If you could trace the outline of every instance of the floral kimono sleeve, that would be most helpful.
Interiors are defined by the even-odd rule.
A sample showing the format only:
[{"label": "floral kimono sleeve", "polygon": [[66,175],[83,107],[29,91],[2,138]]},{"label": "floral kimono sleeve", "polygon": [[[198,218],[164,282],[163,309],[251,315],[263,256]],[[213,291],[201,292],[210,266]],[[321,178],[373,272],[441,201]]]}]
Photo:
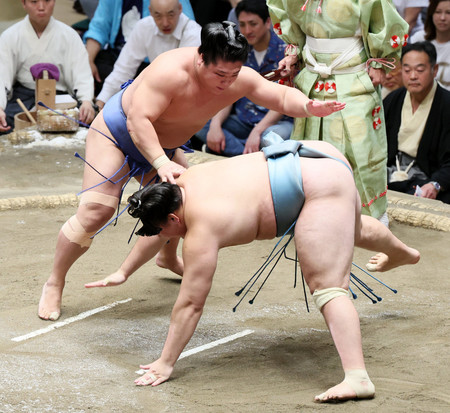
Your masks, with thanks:
[{"label": "floral kimono sleeve", "polygon": [[[383,59],[390,59],[394,58],[397,62],[400,60],[402,47],[407,43],[409,27],[405,20],[399,15],[391,0],[360,0],[361,14],[361,27],[362,35],[367,54],[370,58]],[[373,67],[380,68],[381,64],[373,60],[370,64]]]},{"label": "floral kimono sleeve", "polygon": [[[291,15],[291,11],[288,13],[289,8],[287,4],[289,0],[267,0],[267,4],[273,25],[274,32],[288,45],[298,46],[299,53],[299,58],[301,58],[301,51],[305,43],[305,35],[300,28],[300,26],[295,22],[300,20]],[[299,6],[298,8],[298,13],[301,13]]]}]

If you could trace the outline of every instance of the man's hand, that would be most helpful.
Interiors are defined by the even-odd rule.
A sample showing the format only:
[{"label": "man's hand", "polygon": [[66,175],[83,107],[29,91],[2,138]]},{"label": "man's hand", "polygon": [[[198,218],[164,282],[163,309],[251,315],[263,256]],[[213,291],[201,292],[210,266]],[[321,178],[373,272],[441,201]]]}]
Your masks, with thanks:
[{"label": "man's hand", "polygon": [[6,115],[3,109],[0,108],[0,132],[6,132],[10,130],[12,126],[8,126],[6,120]]},{"label": "man's hand", "polygon": [[217,153],[222,153],[225,149],[226,144],[226,140],[225,136],[221,127],[213,130],[210,128],[207,135],[207,144],[208,148]]},{"label": "man's hand", "polygon": [[85,284],[86,289],[87,288],[100,287],[106,287],[117,286],[127,281],[128,277],[119,269],[119,270],[105,278],[101,280]]},{"label": "man's hand", "polygon": [[96,100],[96,105],[98,106],[99,110],[102,110],[104,108],[105,104],[106,103],[100,100]]},{"label": "man's hand", "polygon": [[156,386],[166,381],[170,376],[173,370],[173,366],[171,366],[163,362],[161,358],[148,365],[140,365],[140,369],[149,370],[145,374],[134,381],[137,386],[144,386],[149,385]]},{"label": "man's hand", "polygon": [[344,109],[347,104],[335,101],[322,101],[310,100],[305,106],[307,111],[310,115],[320,117],[324,117],[329,115],[333,113]]},{"label": "man's hand", "polygon": [[168,182],[172,184],[176,184],[175,179],[181,175],[186,169],[182,166],[172,161],[169,161],[160,167],[157,171],[158,174],[162,181],[163,182]]},{"label": "man's hand", "polygon": [[368,73],[374,86],[375,87],[376,87],[381,84],[385,79],[385,74],[386,76],[384,69],[380,68],[376,68],[370,67]]},{"label": "man's hand", "polygon": [[95,111],[91,102],[89,101],[83,101],[82,104],[79,109],[79,120],[87,124],[90,124],[93,120],[95,116]]},{"label": "man's hand", "polygon": [[243,154],[258,152],[259,150],[261,138],[261,133],[257,130],[254,128],[249,135],[244,148]]},{"label": "man's hand", "polygon": [[422,186],[421,187],[421,192],[422,190],[420,197],[431,199],[436,199],[439,192],[438,191],[434,186],[432,183],[428,183]]},{"label": "man's hand", "polygon": [[281,77],[286,77],[290,75],[295,69],[295,65],[297,64],[298,60],[298,59],[297,55],[289,55],[279,61],[278,68],[278,69],[282,69],[281,74],[280,72]]}]

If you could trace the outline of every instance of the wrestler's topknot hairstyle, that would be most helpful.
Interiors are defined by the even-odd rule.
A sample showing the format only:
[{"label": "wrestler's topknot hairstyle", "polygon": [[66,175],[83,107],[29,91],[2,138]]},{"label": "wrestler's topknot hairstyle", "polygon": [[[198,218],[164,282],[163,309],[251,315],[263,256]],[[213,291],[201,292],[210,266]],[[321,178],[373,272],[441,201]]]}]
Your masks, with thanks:
[{"label": "wrestler's topknot hairstyle", "polygon": [[145,236],[151,236],[159,234],[161,230],[161,225],[167,222],[168,215],[178,209],[182,203],[182,196],[181,191],[178,185],[163,182],[154,184],[136,192],[128,198],[129,207],[128,212],[132,217],[140,219],[143,225],[136,233],[136,235]]},{"label": "wrestler's topknot hairstyle", "polygon": [[249,51],[249,46],[247,40],[240,32],[235,29],[235,25],[233,22],[225,21],[221,23],[211,23],[207,24],[202,28],[201,35],[201,44],[198,49],[199,54],[202,54],[204,63],[208,65],[211,63],[215,64],[218,60],[222,60],[226,62],[240,62],[245,63],[247,59]]}]

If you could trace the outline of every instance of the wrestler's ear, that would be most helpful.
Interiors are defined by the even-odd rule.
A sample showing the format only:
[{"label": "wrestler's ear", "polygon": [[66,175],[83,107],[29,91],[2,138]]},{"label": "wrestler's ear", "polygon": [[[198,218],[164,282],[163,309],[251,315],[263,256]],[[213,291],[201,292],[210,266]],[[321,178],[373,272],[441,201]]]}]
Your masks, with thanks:
[{"label": "wrestler's ear", "polygon": [[180,223],[180,219],[176,214],[172,213],[171,212],[168,216],[168,221],[172,221],[171,222],[179,224]]}]

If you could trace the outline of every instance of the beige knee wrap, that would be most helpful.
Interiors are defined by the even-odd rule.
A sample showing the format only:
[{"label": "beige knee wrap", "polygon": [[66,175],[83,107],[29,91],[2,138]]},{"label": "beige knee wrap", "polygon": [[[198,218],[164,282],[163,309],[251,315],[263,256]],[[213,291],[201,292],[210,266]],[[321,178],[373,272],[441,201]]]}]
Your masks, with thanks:
[{"label": "beige knee wrap", "polygon": [[323,306],[331,300],[337,297],[342,296],[348,296],[348,291],[341,288],[334,287],[332,288],[328,288],[321,290],[315,290],[313,294],[313,299],[316,306],[320,311]]},{"label": "beige knee wrap", "polygon": [[80,205],[91,203],[95,203],[107,206],[116,209],[118,205],[119,198],[118,197],[94,191],[89,191],[82,194],[80,198]]},{"label": "beige knee wrap", "polygon": [[[69,241],[77,244],[83,247],[89,247],[93,240],[92,236],[95,235],[96,231],[90,232],[88,233],[79,221],[76,215],[74,215],[62,226],[62,231]],[[118,197],[94,191],[89,191],[82,194],[80,200],[80,205],[83,205],[91,203],[97,203],[114,209],[117,208],[119,199]]]},{"label": "beige knee wrap", "polygon": [[74,215],[62,226],[62,231],[69,241],[76,244],[80,245],[82,247],[89,247],[94,239],[90,238],[96,233],[96,231],[88,233],[81,224],[78,219],[76,215]]}]

